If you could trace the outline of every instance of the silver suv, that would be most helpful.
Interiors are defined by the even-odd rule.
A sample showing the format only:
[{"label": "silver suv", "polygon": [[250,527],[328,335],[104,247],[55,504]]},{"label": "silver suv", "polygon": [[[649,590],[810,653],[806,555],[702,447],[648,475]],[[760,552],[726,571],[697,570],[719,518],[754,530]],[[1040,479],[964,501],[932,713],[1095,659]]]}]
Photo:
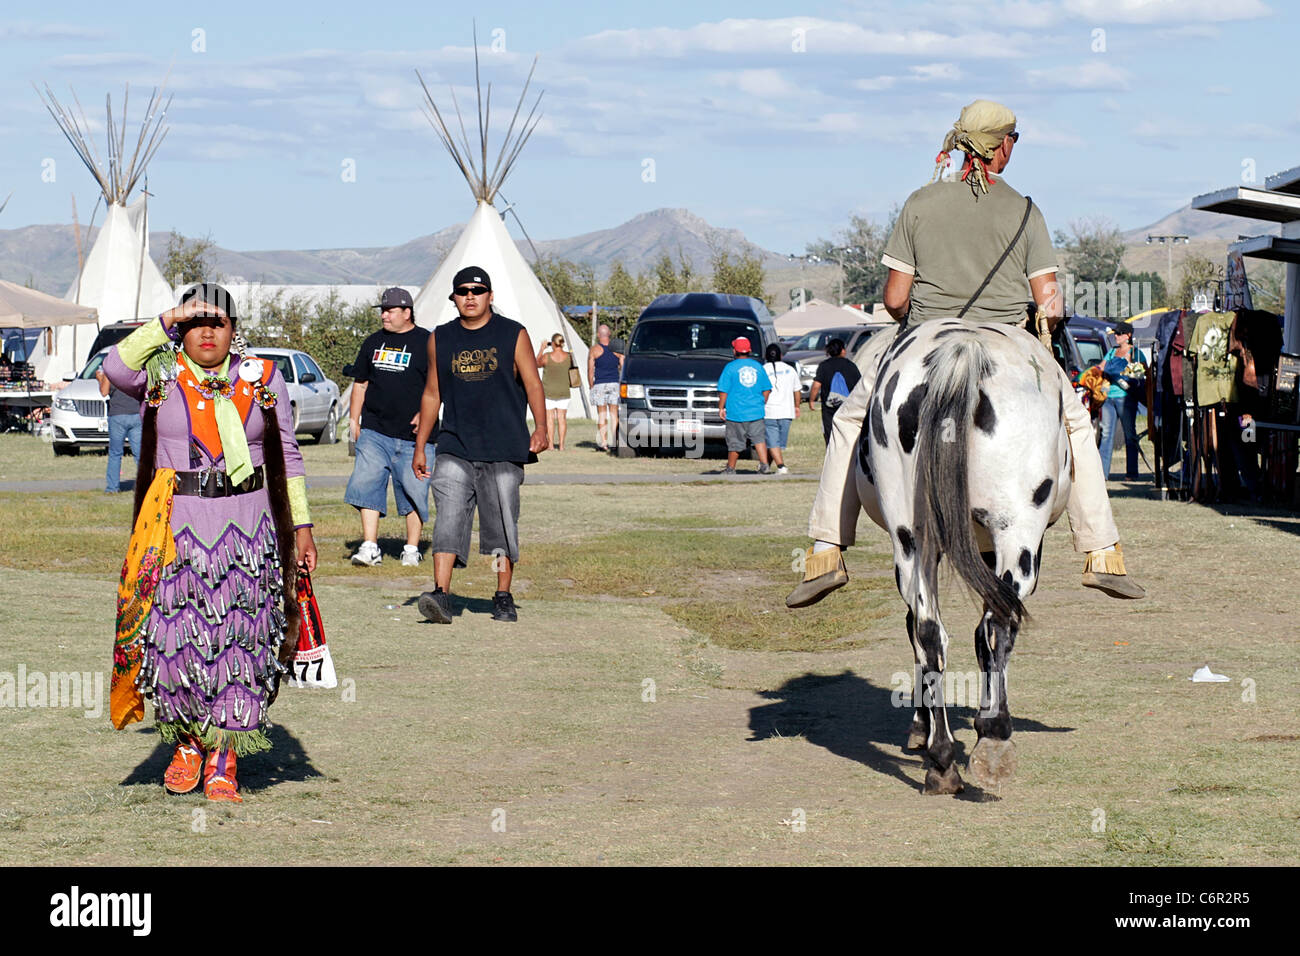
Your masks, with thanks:
[{"label": "silver suv", "polygon": [[84,448],[108,448],[107,399],[100,394],[100,386],[95,376],[109,350],[105,348],[92,355],[80,373],[53,396],[50,420],[54,455],[76,455]]}]

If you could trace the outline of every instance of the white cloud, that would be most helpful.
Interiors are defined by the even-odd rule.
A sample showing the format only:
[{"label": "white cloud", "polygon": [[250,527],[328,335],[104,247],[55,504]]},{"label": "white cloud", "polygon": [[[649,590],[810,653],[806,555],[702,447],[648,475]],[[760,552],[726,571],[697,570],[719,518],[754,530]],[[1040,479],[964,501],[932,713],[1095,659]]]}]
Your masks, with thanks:
[{"label": "white cloud", "polygon": [[922,82],[937,81],[958,81],[962,76],[960,69],[953,63],[930,63],[932,64],[918,65],[909,67],[914,79]]},{"label": "white cloud", "polygon": [[791,85],[779,71],[774,69],[752,69],[733,72],[715,73],[711,75],[711,80],[719,86],[735,88],[755,96],[766,97],[787,96],[799,91],[797,87]]},{"label": "white cloud", "polygon": [[85,40],[100,41],[109,38],[108,30],[61,24],[0,23],[0,41],[52,41],[61,42]]},{"label": "white cloud", "polygon": [[1232,88],[1228,86],[1215,85],[1206,88],[1204,92],[1208,95],[1225,96],[1232,94]]},{"label": "white cloud", "polygon": [[868,92],[877,92],[890,89],[896,85],[897,77],[885,75],[871,78],[858,79],[853,82],[852,86],[856,89]]},{"label": "white cloud", "polygon": [[[570,48],[576,56],[620,61],[664,59],[678,61],[697,54],[812,56],[854,55],[935,56],[1006,59],[1026,55],[1030,47],[1030,36],[985,30],[950,35],[929,30],[882,31],[847,22],[799,17],[779,19],[730,19],[681,29],[666,27],[603,31],[577,40]],[[795,52],[802,45],[804,53]]]},{"label": "white cloud", "polygon": [[1076,65],[1062,65],[1046,70],[1026,70],[1026,80],[1038,90],[1103,90],[1120,91],[1129,89],[1130,75],[1127,71],[1100,58],[1093,58]]},{"label": "white cloud", "polygon": [[1072,16],[1096,22],[1117,22],[1137,24],[1153,24],[1203,22],[1220,22],[1251,19],[1272,15],[1272,10],[1259,0],[1064,0],[1063,9]]}]

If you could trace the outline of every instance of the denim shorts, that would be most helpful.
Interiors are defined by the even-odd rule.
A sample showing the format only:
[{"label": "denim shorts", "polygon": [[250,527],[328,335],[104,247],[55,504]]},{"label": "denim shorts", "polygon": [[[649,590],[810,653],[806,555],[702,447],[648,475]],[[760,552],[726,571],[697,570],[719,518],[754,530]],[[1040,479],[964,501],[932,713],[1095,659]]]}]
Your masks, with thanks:
[{"label": "denim shorts", "polygon": [[788,435],[790,430],[792,419],[764,419],[766,442],[768,448],[784,449],[787,445]]},{"label": "denim shorts", "polygon": [[475,509],[479,514],[480,553],[486,555],[505,554],[513,562],[519,561],[518,522],[520,503],[519,489],[524,480],[524,468],[512,462],[471,462],[446,453],[437,456],[432,477],[432,489],[436,510],[431,552],[456,555],[454,567],[465,567],[469,552]]},{"label": "denim shorts", "polygon": [[[357,508],[377,511],[382,517],[386,512],[390,476],[398,514],[404,516],[413,511],[418,513],[422,523],[427,523],[429,516],[429,495],[430,481],[417,479],[412,469],[415,440],[397,439],[369,429],[361,429],[356,445],[356,461],[345,492],[345,502]],[[436,450],[426,444],[426,456],[432,459]]]}]

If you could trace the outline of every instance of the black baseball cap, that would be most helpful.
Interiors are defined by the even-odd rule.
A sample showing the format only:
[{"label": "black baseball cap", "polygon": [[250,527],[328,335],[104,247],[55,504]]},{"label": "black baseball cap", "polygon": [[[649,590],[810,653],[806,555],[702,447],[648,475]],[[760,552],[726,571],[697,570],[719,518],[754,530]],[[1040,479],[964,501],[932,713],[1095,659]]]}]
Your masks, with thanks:
[{"label": "black baseball cap", "polygon": [[467,284],[476,284],[484,286],[488,291],[492,291],[491,279],[486,270],[476,266],[469,266],[458,271],[453,278],[452,285],[452,294],[448,295],[449,300],[453,298],[455,289]]},{"label": "black baseball cap", "polygon": [[383,291],[380,304],[376,307],[382,310],[393,308],[413,308],[412,296],[405,289],[398,287],[393,287]]}]

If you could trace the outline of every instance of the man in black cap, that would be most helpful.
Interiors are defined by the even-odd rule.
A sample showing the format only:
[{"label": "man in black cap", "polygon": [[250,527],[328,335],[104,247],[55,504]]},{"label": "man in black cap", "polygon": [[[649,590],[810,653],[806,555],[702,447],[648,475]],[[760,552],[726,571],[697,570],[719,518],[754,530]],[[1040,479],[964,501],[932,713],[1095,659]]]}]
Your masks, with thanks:
[{"label": "man in black cap", "polygon": [[[469,266],[455,274],[450,297],[460,317],[437,327],[428,339],[428,373],[422,400],[413,467],[418,478],[431,479],[437,514],[433,531],[435,590],[419,596],[418,610],[431,622],[451,624],[450,586],[453,567],[466,567],[475,510],[480,514],[480,553],[492,555],[497,576],[493,620],[517,621],[517,610],[510,590],[514,564],[519,560],[518,521],[524,466],[549,446],[543,387],[526,327],[493,311],[491,281],[484,269]],[[441,409],[442,415],[435,468],[426,465],[424,446]],[[531,409],[536,426],[530,437],[526,426],[526,409]]]},{"label": "man in black cap", "polygon": [[[379,518],[385,513],[390,476],[399,515],[406,518],[406,542],[400,561],[405,566],[417,566],[420,560],[419,545],[423,525],[428,519],[429,481],[417,478],[411,467],[417,444],[415,426],[419,423],[421,395],[427,373],[429,331],[414,324],[413,300],[406,290],[396,287],[385,290],[379,306],[383,328],[369,336],[361,347],[354,368],[354,382],[350,406],[350,434],[356,449],[356,463],[345,493],[345,501],[360,510],[363,542],[351,559],[354,565],[376,566],[383,560],[377,541]],[[424,458],[423,448],[434,422],[419,440],[420,458]]]}]

